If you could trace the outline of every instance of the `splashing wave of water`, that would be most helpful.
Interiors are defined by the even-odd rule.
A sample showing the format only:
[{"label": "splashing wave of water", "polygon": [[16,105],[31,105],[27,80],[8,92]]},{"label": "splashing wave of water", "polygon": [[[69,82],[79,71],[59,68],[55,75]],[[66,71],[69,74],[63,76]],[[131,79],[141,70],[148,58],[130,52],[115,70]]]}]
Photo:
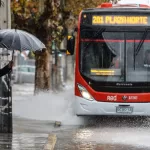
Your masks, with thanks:
[{"label": "splashing wave of water", "polygon": [[[73,104],[74,102],[74,96],[73,91],[74,91],[73,87],[69,86],[70,87],[65,89],[67,90],[59,93],[52,93],[54,92],[47,93],[42,93],[38,95],[34,96],[32,94],[31,96],[31,91],[29,91],[30,94],[22,94],[15,96],[14,94],[13,107],[13,115],[16,116],[23,118],[38,120],[43,120],[55,122],[53,121],[62,121],[60,122],[64,125],[78,125],[83,124],[83,121],[81,117],[77,117],[74,112]],[[18,91],[21,93],[24,93],[22,92]]]}]

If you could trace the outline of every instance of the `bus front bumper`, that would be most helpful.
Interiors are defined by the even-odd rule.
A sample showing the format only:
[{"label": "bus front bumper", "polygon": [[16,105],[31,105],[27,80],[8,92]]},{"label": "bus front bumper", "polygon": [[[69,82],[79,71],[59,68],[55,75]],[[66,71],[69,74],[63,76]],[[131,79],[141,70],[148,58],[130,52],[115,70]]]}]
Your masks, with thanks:
[{"label": "bus front bumper", "polygon": [[[109,115],[122,116],[150,116],[150,103],[119,103],[105,102],[91,101],[85,99],[81,97],[76,96],[75,99],[75,111],[76,115],[104,115],[111,116]],[[130,112],[120,112],[121,109],[119,107],[125,107],[123,108],[125,111],[126,107],[128,110],[128,107],[132,108],[132,111]],[[118,109],[118,107],[119,108],[119,112]]]}]

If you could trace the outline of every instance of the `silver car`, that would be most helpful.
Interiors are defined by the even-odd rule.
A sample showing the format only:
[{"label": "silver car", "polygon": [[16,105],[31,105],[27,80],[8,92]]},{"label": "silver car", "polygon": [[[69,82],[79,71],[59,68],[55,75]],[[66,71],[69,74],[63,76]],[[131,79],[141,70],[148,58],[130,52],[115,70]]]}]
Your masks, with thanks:
[{"label": "silver car", "polygon": [[34,83],[35,79],[35,66],[25,65],[19,65],[21,66],[17,66],[13,68],[13,73],[12,71],[13,77],[13,79],[12,79],[14,83]]}]

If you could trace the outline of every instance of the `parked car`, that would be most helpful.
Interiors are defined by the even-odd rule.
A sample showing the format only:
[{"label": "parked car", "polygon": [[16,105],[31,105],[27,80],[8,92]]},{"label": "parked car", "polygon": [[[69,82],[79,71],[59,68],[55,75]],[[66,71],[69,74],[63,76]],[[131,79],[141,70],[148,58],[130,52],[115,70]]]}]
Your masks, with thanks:
[{"label": "parked car", "polygon": [[17,66],[13,68],[12,77],[13,77],[12,79],[14,83],[34,83],[35,79],[35,66],[25,65],[19,65],[21,66]]}]

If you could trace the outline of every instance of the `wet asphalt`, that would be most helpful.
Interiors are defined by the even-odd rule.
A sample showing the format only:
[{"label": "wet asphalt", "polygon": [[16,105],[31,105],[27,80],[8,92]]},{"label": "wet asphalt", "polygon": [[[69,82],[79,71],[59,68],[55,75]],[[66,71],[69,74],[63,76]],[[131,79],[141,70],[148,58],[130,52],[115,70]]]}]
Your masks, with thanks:
[{"label": "wet asphalt", "polygon": [[0,150],[43,150],[44,146],[46,143],[48,138],[48,134],[39,134],[33,133],[35,134],[31,133],[15,133],[11,134],[0,134]]},{"label": "wet asphalt", "polygon": [[[56,126],[54,121],[45,121],[31,120],[13,116],[13,134],[0,134],[0,150],[43,150],[45,145],[48,141],[48,136],[52,134],[56,135],[57,139],[54,150],[150,150],[150,119],[142,117],[105,117],[95,116],[79,117],[83,124],[77,125],[64,125]],[[17,98],[15,102],[17,104],[22,98],[22,101],[26,101],[26,92],[28,96],[30,91],[27,91]],[[74,116],[67,118],[67,114],[65,120],[66,121],[70,120]],[[21,89],[19,84],[19,87],[16,89]],[[21,85],[22,89],[25,88]]]},{"label": "wet asphalt", "polygon": [[[48,134],[55,134],[57,137],[57,141],[55,146],[55,150],[150,150],[150,141],[149,143],[150,135],[150,122],[149,118],[137,117],[132,118],[126,117],[102,117],[95,116],[91,117],[84,117],[84,124],[79,126],[55,126],[54,122],[41,121],[37,121],[19,118],[14,118],[14,131],[18,134],[14,134],[17,141],[17,136],[22,135],[22,141],[21,139],[16,142],[15,146],[19,146],[19,143],[24,143],[28,141],[24,140],[23,141],[23,137],[29,139],[31,134],[33,149],[40,149],[46,141]],[[31,149],[30,144],[26,143],[26,150]],[[38,141],[40,141],[38,146]],[[23,145],[21,145],[23,150]]]},{"label": "wet asphalt", "polygon": [[150,122],[149,118],[137,117],[131,117],[133,118],[125,117],[99,117],[95,116],[93,117],[87,117],[85,123],[86,121],[85,125],[81,126],[77,129],[57,131],[55,133],[57,136],[57,142],[55,146],[55,150],[150,150]]}]

